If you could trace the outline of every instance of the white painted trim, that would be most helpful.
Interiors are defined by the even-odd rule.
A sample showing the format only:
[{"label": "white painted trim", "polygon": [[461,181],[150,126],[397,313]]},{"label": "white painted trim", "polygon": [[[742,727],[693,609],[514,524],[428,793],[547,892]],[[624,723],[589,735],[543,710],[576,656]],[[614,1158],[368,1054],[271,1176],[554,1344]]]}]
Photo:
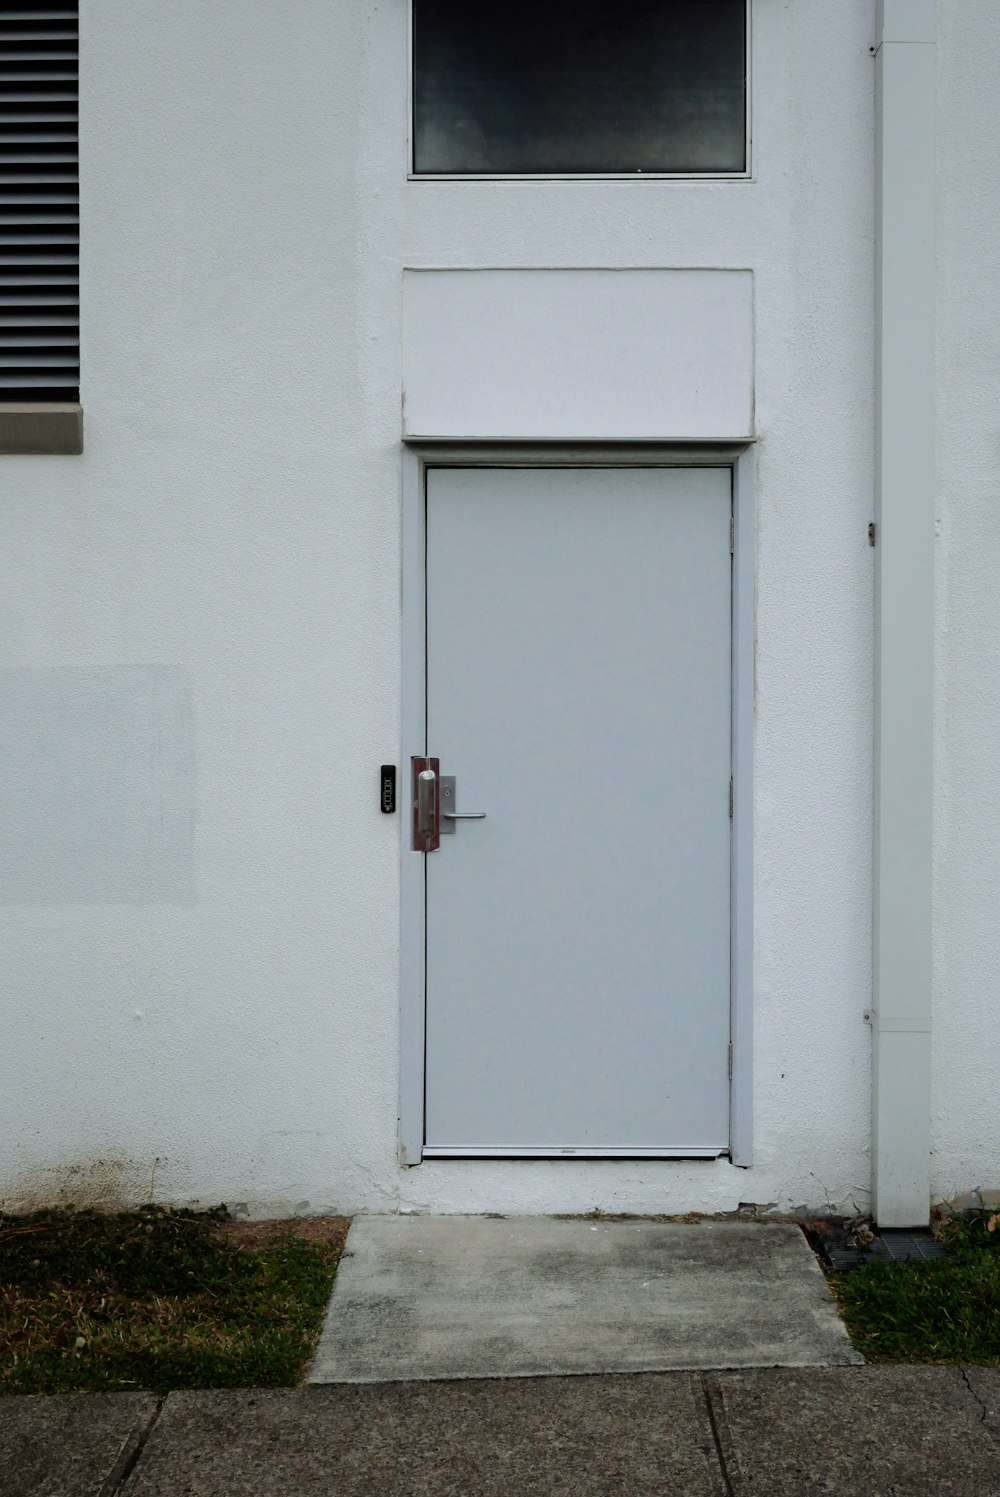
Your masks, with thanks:
[{"label": "white painted trim", "polygon": [[[409,758],[426,752],[425,657],[425,476],[429,466],[582,466],[731,467],[733,474],[734,553],[733,561],[732,756],[734,791],[731,879],[731,983],[733,1060],[730,1105],[730,1154],[734,1165],[752,1165],[753,1121],[753,811],[755,632],[755,448],[739,441],[725,441],[712,446],[515,444],[509,446],[413,443],[404,445],[402,504],[402,737],[398,795],[401,847],[401,1018],[399,1156],[404,1165],[418,1165],[422,1157],[469,1157],[478,1151],[424,1150],[425,984],[424,932],[425,896],[423,856],[410,851]],[[627,1156],[608,1149],[594,1151],[590,1157],[717,1157],[722,1150],[629,1151]],[[489,1157],[551,1155],[549,1150],[479,1150]],[[586,1158],[560,1150],[557,1157]]]},{"label": "white painted trim", "polygon": [[880,0],[878,15],[876,109],[876,517],[875,765],[873,945],[872,1186],[874,1215],[881,1226],[902,1227],[927,1223],[930,1204],[930,1120],[933,726],[935,319],[935,49],[928,0]]},{"label": "white painted trim", "polygon": [[499,174],[418,174],[414,168],[413,8],[411,0],[406,0],[406,61],[407,71],[406,144],[407,180],[411,182],[459,183],[468,182],[610,182],[665,181],[698,182],[708,181],[753,182],[753,58],[754,52],[753,29],[753,0],[746,0],[745,27],[746,48],[745,135],[745,169],[740,172],[679,173]]},{"label": "white painted trim", "polygon": [[424,462],[411,450],[404,450],[402,481],[402,665],[401,762],[397,773],[401,864],[400,891],[400,1033],[399,1159],[404,1165],[419,1165],[424,1141],[425,969],[425,868],[423,855],[411,850],[411,808],[410,759],[426,752],[425,647],[425,589]]},{"label": "white painted trim", "polygon": [[[407,437],[407,445],[432,448],[440,450],[463,448],[467,451],[481,440],[469,435]],[[653,436],[644,436],[636,438],[600,439],[601,449],[620,453],[626,448],[630,451],[652,448],[666,439]],[[539,439],[522,436],[490,436],[490,444],[507,452],[527,445]],[[671,452],[678,448],[705,451],[705,438],[693,437],[668,438]],[[748,447],[756,439],[750,435],[743,435],[726,444],[727,449]],[[574,450],[582,450],[589,445],[586,438],[566,437],[557,440],[574,446]],[[665,463],[659,461],[653,465],[670,466],[672,461]],[[538,466],[538,462],[528,462],[525,466]],[[696,466],[699,459],[693,459],[691,464]],[[713,461],[718,464],[720,460],[717,456]],[[623,461],[620,455],[616,460]]]},{"label": "white painted trim", "polygon": [[731,1085],[730,1148],[733,1165],[752,1166],[753,1124],[753,1067],[754,853],[753,822],[754,792],[756,561],[755,491],[756,449],[749,445],[733,466],[733,511],[734,515],[732,685],[732,770],[734,791],[731,872],[731,972],[733,1071]]}]

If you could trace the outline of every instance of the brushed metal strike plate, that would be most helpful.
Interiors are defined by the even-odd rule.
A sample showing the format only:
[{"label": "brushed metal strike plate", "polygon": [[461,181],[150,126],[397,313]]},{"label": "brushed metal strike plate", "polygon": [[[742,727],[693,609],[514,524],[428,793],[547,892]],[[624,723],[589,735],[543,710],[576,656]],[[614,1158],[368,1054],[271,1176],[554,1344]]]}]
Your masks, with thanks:
[{"label": "brushed metal strike plate", "polygon": [[447,818],[447,813],[454,813],[456,809],[456,775],[443,775],[439,777],[440,793],[440,816],[439,835],[454,835],[456,827],[455,820]]}]

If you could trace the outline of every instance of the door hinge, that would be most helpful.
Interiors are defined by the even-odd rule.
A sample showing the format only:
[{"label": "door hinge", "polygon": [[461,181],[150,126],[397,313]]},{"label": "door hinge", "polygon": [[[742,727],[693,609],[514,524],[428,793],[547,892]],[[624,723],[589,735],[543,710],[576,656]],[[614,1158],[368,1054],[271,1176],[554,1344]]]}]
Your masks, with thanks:
[{"label": "door hinge", "polygon": [[733,779],[731,778],[729,782],[729,802],[728,800],[729,817],[732,818],[734,814],[734,788]]},{"label": "door hinge", "polygon": [[731,516],[730,523],[730,552],[733,556],[735,548],[735,520],[734,516]]},{"label": "door hinge", "polygon": [[728,1048],[728,1074],[731,1082],[733,1075],[733,1047],[730,1041]]}]

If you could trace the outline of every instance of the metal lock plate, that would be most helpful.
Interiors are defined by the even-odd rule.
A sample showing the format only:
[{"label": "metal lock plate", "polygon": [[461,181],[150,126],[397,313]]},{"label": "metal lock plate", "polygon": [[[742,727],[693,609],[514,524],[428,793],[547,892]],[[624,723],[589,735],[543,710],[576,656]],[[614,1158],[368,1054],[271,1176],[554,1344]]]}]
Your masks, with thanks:
[{"label": "metal lock plate", "polygon": [[413,757],[411,762],[412,818],[412,849],[419,852],[432,852],[438,850],[440,839],[439,758]]}]

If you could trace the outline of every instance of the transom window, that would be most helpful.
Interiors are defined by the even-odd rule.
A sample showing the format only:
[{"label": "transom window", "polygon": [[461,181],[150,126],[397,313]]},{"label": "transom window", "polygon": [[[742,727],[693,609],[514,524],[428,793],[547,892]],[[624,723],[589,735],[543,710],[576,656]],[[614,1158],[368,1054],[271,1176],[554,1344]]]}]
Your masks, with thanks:
[{"label": "transom window", "polygon": [[417,176],[738,175],[747,171],[747,0],[474,0],[413,0],[413,171]]}]

